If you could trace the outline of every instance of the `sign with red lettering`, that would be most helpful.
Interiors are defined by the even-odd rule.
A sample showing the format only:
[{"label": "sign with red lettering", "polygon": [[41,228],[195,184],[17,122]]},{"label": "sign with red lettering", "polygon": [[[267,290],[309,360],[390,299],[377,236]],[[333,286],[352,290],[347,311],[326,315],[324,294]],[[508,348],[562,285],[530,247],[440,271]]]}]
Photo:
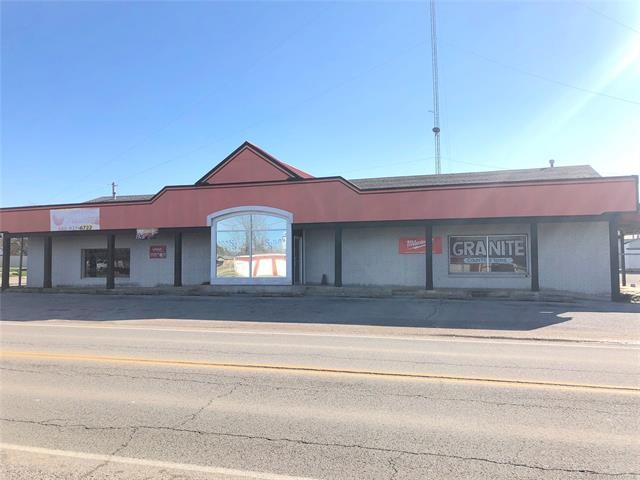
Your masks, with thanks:
[{"label": "sign with red lettering", "polygon": [[167,254],[167,250],[166,245],[151,245],[149,248],[149,258],[152,259],[162,259],[166,258]]},{"label": "sign with red lettering", "polygon": [[[426,244],[425,237],[412,237],[410,238],[400,238],[399,243],[399,254],[426,254]],[[442,239],[440,236],[432,237],[432,250],[433,254],[442,254]]]}]

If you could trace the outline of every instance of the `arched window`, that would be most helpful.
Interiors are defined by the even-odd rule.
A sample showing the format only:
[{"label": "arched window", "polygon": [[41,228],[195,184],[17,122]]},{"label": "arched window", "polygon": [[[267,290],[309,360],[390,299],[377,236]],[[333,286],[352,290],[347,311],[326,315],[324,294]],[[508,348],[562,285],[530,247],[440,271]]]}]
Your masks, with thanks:
[{"label": "arched window", "polygon": [[208,216],[211,227],[212,253],[211,284],[291,284],[291,232],[292,214],[282,210],[265,207],[239,207],[214,213]]}]

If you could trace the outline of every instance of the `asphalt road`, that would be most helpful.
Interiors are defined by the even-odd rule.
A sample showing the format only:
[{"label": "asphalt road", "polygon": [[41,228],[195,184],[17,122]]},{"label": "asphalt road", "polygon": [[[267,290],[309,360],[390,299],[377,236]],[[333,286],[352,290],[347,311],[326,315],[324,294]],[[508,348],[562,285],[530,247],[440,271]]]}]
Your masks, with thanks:
[{"label": "asphalt road", "polygon": [[[109,322],[19,320],[3,306],[1,382],[1,478],[38,478],[69,479],[92,478],[251,478],[276,479],[430,478],[551,479],[639,478],[640,346],[619,344],[432,337],[401,334],[393,327],[355,332],[291,325],[284,331],[274,324],[258,330],[245,327],[223,328],[224,322],[159,319]],[[35,295],[32,318],[45,313]],[[95,297],[85,296],[88,310]]]}]

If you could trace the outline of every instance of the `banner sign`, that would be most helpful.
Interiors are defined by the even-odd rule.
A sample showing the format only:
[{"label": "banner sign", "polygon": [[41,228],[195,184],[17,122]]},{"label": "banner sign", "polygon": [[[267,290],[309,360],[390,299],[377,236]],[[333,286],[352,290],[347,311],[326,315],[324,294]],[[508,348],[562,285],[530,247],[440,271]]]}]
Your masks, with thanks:
[{"label": "banner sign", "polygon": [[152,259],[163,259],[167,257],[167,249],[166,245],[151,245],[149,248],[149,258]]},{"label": "banner sign", "polygon": [[50,210],[50,231],[62,231],[85,230],[100,230],[100,208],[72,208],[70,209],[54,209]]},{"label": "banner sign", "polygon": [[155,238],[158,234],[159,229],[155,228],[140,228],[136,230],[136,239],[139,240],[144,240],[151,239]]},{"label": "banner sign", "polygon": [[482,236],[449,236],[449,273],[489,273],[493,272],[522,273],[527,273],[528,269],[527,262],[527,235],[486,235]]},{"label": "banner sign", "polygon": [[424,254],[426,251],[426,242],[425,237],[416,237],[414,238],[400,238],[399,243],[399,254]]},{"label": "banner sign", "polygon": [[[399,243],[399,254],[426,254],[426,242],[425,237],[408,237],[406,238],[400,238]],[[440,236],[432,237],[432,254],[442,254],[442,239]]]}]

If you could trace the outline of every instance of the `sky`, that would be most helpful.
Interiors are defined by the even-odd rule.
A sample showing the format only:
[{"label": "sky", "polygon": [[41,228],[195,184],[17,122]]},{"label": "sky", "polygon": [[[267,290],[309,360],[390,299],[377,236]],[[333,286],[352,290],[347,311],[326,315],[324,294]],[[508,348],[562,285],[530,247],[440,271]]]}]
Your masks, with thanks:
[{"label": "sky", "polygon": [[[428,2],[309,2],[124,2],[1,2],[1,123],[0,206],[80,202],[110,193],[113,180],[120,195],[155,193],[165,185],[191,184],[247,139],[276,157],[316,176],[340,175],[350,178],[434,173],[430,29]],[[553,158],[557,165],[590,164],[603,175],[640,174],[640,1],[613,2],[567,1],[436,1],[437,11],[442,155],[442,173],[544,167]]]}]

